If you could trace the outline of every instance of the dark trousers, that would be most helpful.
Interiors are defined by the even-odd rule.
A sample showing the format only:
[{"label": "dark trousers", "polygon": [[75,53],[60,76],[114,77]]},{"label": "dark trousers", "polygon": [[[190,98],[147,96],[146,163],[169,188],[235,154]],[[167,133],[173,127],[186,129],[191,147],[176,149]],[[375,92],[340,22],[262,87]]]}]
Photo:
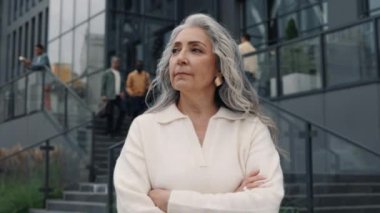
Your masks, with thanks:
[{"label": "dark trousers", "polygon": [[[110,100],[109,101],[107,105],[107,132],[110,133],[119,133],[123,122],[125,113],[122,106],[122,101],[119,95],[118,97],[117,95],[116,99]],[[117,116],[117,119],[115,125],[114,124],[114,117]],[[115,111],[119,112],[115,115]],[[117,110],[114,109],[116,108]]]},{"label": "dark trousers", "polygon": [[145,97],[146,96],[133,96],[135,97],[130,97],[130,108],[129,108],[131,116],[133,119],[144,112],[146,110]]}]

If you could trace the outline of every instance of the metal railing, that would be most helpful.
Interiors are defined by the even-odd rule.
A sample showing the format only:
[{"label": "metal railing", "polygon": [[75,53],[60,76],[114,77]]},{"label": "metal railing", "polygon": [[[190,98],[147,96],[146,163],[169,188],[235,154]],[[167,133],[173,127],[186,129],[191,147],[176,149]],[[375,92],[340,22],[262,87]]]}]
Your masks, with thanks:
[{"label": "metal railing", "polygon": [[[58,164],[65,162],[71,159],[75,159],[82,162],[83,169],[88,170],[88,174],[85,179],[88,181],[94,176],[92,154],[93,139],[92,130],[87,127],[94,119],[94,114],[84,101],[70,88],[53,74],[47,67],[43,70],[35,71],[28,71],[19,77],[5,84],[0,87],[0,96],[4,97],[6,101],[2,102],[0,108],[0,123],[4,122],[37,112],[44,112],[59,132],[53,136],[29,146],[25,147],[20,150],[0,159],[0,167],[9,164],[24,156],[29,156],[32,164],[36,157],[34,154],[42,150],[44,153],[45,170],[44,175],[44,187],[40,188],[44,195],[44,204],[51,190],[49,186],[49,178],[52,174],[49,170],[49,163],[50,155],[58,150],[60,152],[57,158],[67,155],[66,159],[60,159],[61,162],[55,162]],[[5,110],[8,109],[18,109],[19,103],[23,103],[21,110]],[[52,143],[61,149],[52,149]],[[74,156],[65,150],[69,149],[75,154]],[[41,146],[40,150],[35,151],[34,148]],[[68,171],[74,170],[70,168],[62,168]],[[73,168],[80,165],[76,164],[72,164]],[[28,152],[33,149],[34,155]],[[85,173],[77,170],[77,174]],[[66,177],[68,181],[72,177]],[[2,169],[3,171],[8,169]]]},{"label": "metal railing", "polygon": [[255,73],[258,73],[257,83],[257,89],[261,96],[273,99],[278,99],[289,98],[317,92],[322,92],[366,84],[375,82],[378,83],[380,79],[380,65],[379,42],[378,38],[379,34],[379,22],[380,16],[375,16],[355,22],[351,24],[301,37],[264,48],[251,53],[244,54],[243,58],[256,57],[257,61]]},{"label": "metal railing", "polygon": [[[46,207],[46,202],[54,188],[51,187],[51,178],[54,173],[51,171],[52,163],[51,158],[55,156],[57,162],[68,161],[68,158],[75,156],[73,161],[77,161],[75,163],[79,164],[78,159],[84,164],[88,164],[88,157],[82,154],[84,152],[88,152],[72,144],[69,138],[72,133],[80,128],[85,128],[92,121],[87,121],[80,124],[60,132],[48,138],[33,144],[0,159],[0,180],[9,176],[12,179],[16,179],[23,175],[25,176],[20,178],[26,178],[23,182],[27,182],[29,178],[34,177],[36,172],[37,174],[40,169],[33,168],[43,165],[43,173],[41,177],[43,179],[42,186],[38,189],[43,195],[43,207]],[[71,180],[66,178],[59,185],[55,186],[65,188],[66,186],[75,183]],[[76,174],[70,173],[72,174],[60,174],[63,176],[72,175],[74,178]],[[69,171],[73,169],[61,168],[61,170]],[[7,179],[1,181],[3,184],[7,182]],[[16,168],[14,162],[18,162]],[[71,163],[67,166],[73,166]],[[80,171],[76,171],[74,172],[81,173]],[[56,154],[53,156],[53,151]],[[60,172],[64,171],[57,171]]]},{"label": "metal railing", "polygon": [[[369,148],[358,142],[348,138],[334,131],[300,116],[289,111],[261,97],[261,103],[264,105],[265,109],[271,111],[272,117],[277,118],[277,123],[282,123],[284,120],[283,116],[287,116],[291,118],[290,120],[296,120],[301,122],[299,131],[295,135],[301,139],[300,143],[304,143],[304,151],[305,155],[304,159],[305,163],[304,167],[305,174],[306,204],[307,212],[314,212],[315,207],[314,204],[314,176],[318,173],[314,171],[315,158],[315,151],[312,146],[319,142],[316,138],[319,135],[326,135],[342,142],[346,145],[352,147],[356,150],[366,154],[371,160],[371,158],[380,163],[380,153],[377,152]],[[339,159],[340,155],[335,155],[335,162],[326,162],[335,166],[333,174],[339,174],[339,164],[341,163]],[[380,174],[380,169],[375,170],[368,170],[376,174]],[[285,131],[280,127],[280,135],[286,135]],[[330,150],[325,148],[324,152],[328,153]],[[279,145],[281,148],[281,138],[280,136]],[[297,125],[292,125],[288,128],[292,128]],[[288,150],[285,151],[294,152],[294,150]],[[288,124],[292,121],[286,120]],[[292,138],[289,134],[287,137]],[[328,170],[326,174],[330,174]],[[355,156],[349,156],[353,158]],[[278,116],[273,116],[275,114]],[[286,172],[285,168],[284,172]]]}]

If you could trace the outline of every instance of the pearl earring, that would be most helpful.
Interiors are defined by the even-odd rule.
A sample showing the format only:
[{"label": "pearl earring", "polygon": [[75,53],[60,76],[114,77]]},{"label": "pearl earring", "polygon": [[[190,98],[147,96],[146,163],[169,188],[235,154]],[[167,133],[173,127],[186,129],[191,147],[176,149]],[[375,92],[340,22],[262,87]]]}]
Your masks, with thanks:
[{"label": "pearl earring", "polygon": [[215,86],[218,87],[223,83],[222,77],[223,76],[220,75],[216,76],[216,77],[214,81]]}]

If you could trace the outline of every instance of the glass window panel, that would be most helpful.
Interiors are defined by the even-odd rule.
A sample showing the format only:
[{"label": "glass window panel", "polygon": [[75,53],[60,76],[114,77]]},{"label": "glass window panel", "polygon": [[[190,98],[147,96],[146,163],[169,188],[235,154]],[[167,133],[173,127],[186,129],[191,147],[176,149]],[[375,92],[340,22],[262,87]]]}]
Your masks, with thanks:
[{"label": "glass window panel", "polygon": [[129,12],[138,13],[142,13],[142,9],[143,1],[139,0],[128,0],[130,1],[114,0],[116,1],[112,1],[111,5],[110,5],[112,9],[121,9]]},{"label": "glass window panel", "polygon": [[254,84],[254,86],[260,96],[265,97],[273,97],[277,96],[276,75],[276,54],[275,50],[268,50],[268,51],[260,53],[258,53],[250,57],[256,57],[256,61],[257,63],[255,67],[257,69],[255,70],[256,76],[256,81]]},{"label": "glass window panel", "polygon": [[296,38],[300,35],[300,31],[299,20],[297,14],[293,13],[293,14],[279,18],[278,19],[278,38],[280,39],[284,39],[288,40]]},{"label": "glass window panel", "polygon": [[378,0],[368,0],[369,2],[368,1],[370,11],[373,10],[380,9],[380,1]]},{"label": "glass window panel", "polygon": [[88,18],[89,8],[89,0],[76,0],[75,3],[75,10],[76,8],[75,17],[75,22],[76,24],[80,23],[84,21]]},{"label": "glass window panel", "polygon": [[26,85],[25,78],[21,78],[14,83],[14,101],[15,105],[14,106],[14,114],[15,116],[19,116],[26,113],[25,104],[26,98],[25,87]]},{"label": "glass window panel", "polygon": [[90,32],[86,39],[87,39],[88,48],[87,63],[89,70],[90,71],[94,71],[99,69],[104,68],[104,63],[105,41],[105,13],[103,13],[95,17],[90,20]]},{"label": "glass window panel", "polygon": [[104,11],[106,4],[105,6],[106,1],[104,0],[91,0],[91,4],[90,6],[91,12],[91,16],[96,14],[100,12],[100,11]]},{"label": "glass window panel", "polygon": [[321,88],[322,85],[321,80],[321,72],[320,41],[319,37],[306,40],[282,47],[280,50],[280,66],[282,85],[282,93],[285,95]]},{"label": "glass window panel", "polygon": [[254,24],[261,23],[265,21],[266,21],[266,8],[267,2],[263,0],[248,0],[246,1],[245,12],[246,16],[245,17],[246,26],[250,26]]},{"label": "glass window panel", "polygon": [[249,28],[245,31],[250,35],[251,39],[251,43],[256,49],[260,49],[261,48],[266,47],[266,40],[267,28],[266,23],[261,24],[257,25],[256,25]]},{"label": "glass window panel", "polygon": [[74,45],[75,47],[74,52],[74,56],[73,77],[76,78],[84,74],[86,70],[87,66],[87,48],[88,46],[86,42],[86,38],[88,34],[88,25],[89,24],[85,23],[75,29],[74,36]]},{"label": "glass window panel", "polygon": [[49,6],[49,39],[50,41],[53,37],[54,38],[59,35],[60,31],[60,18],[61,0],[51,0]]},{"label": "glass window panel", "polygon": [[275,4],[275,10],[278,15],[279,15],[293,11],[297,9],[300,5],[300,0],[277,0]]},{"label": "glass window panel", "polygon": [[[72,28],[73,26],[73,22],[74,16],[73,12],[74,10],[74,0],[65,0],[63,4],[62,5],[62,32],[64,32]],[[78,11],[81,8],[77,8]]]},{"label": "glass window panel", "polygon": [[72,78],[72,67],[73,59],[72,55],[73,39],[73,34],[74,33],[70,32],[63,36],[61,41],[60,60],[59,66],[55,73],[58,77],[58,78],[64,82],[69,82]]},{"label": "glass window panel", "polygon": [[54,65],[59,63],[59,45],[60,39],[57,39],[49,43],[48,49],[48,53],[51,66],[55,66]]},{"label": "glass window panel", "polygon": [[336,32],[328,34],[325,37],[326,46],[325,51],[326,65],[327,81],[327,85],[330,86],[375,78],[376,78],[376,68],[377,70],[375,48],[373,27],[372,23],[366,23],[353,27]]},{"label": "glass window panel", "polygon": [[145,9],[144,13],[149,15],[164,18],[173,18],[173,16],[175,13],[175,6],[176,4],[172,1],[174,0],[144,0],[144,9]]},{"label": "glass window panel", "polygon": [[322,28],[320,27],[325,24],[324,21],[324,12],[321,6],[317,5],[310,8],[301,11],[300,14],[300,25],[301,30],[304,34],[311,33],[319,32]]}]

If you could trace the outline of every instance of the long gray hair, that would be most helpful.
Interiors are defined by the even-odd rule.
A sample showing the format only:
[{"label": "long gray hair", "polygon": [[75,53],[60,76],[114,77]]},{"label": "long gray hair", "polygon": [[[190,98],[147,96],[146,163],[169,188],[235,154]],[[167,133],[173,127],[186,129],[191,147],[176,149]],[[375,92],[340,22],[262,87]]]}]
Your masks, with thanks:
[{"label": "long gray hair", "polygon": [[[176,102],[179,97],[179,92],[173,89],[170,81],[169,66],[169,61],[172,54],[173,43],[178,34],[185,28],[196,27],[203,29],[211,40],[214,54],[217,56],[217,62],[218,68],[223,76],[224,82],[217,90],[216,99],[219,100],[220,104],[233,111],[254,114],[268,127],[275,142],[275,125],[269,117],[263,115],[259,107],[259,103],[257,94],[245,76],[243,70],[242,58],[236,43],[227,30],[212,18],[203,14],[195,14],[189,16],[178,26],[174,29],[158,64],[156,77],[152,82],[147,97],[153,98],[153,105],[149,106],[148,112],[154,112],[161,111],[169,105]],[[155,97],[155,93],[158,93],[158,97]]]}]

